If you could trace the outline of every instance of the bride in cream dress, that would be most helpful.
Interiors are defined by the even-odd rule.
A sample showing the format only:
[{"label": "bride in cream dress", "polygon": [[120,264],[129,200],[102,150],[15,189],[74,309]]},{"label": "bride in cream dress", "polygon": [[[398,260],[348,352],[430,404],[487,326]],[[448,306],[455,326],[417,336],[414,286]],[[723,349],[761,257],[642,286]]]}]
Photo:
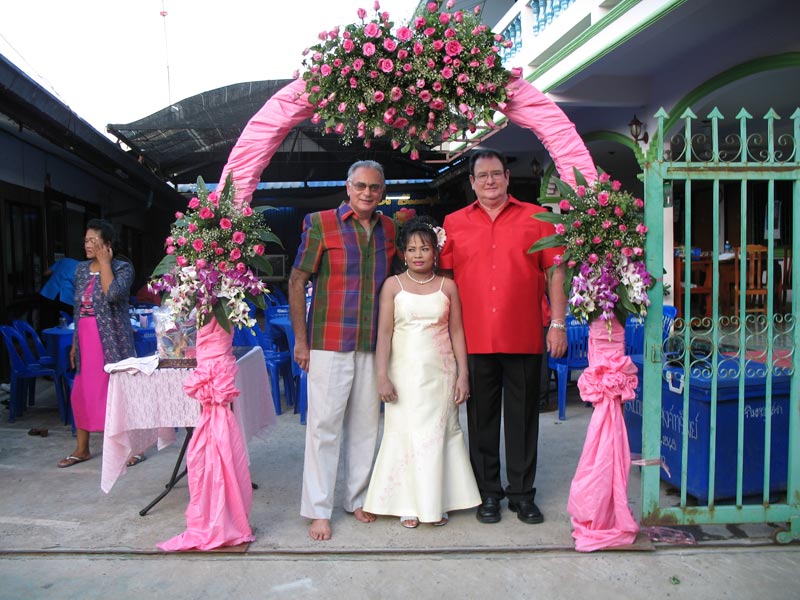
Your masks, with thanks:
[{"label": "bride in cream dress", "polygon": [[437,241],[444,234],[426,217],[418,217],[408,222],[402,230],[400,244],[409,269],[403,274],[387,279],[383,286],[380,297],[378,340],[376,354],[379,397],[385,404],[384,431],[364,506],[365,511],[375,514],[400,516],[403,526],[414,529],[420,522],[441,525],[447,524],[449,511],[474,507],[481,501],[470,464],[463,434],[458,421],[459,405],[469,397],[466,348],[457,289],[452,280],[435,275],[434,268],[438,252]]}]

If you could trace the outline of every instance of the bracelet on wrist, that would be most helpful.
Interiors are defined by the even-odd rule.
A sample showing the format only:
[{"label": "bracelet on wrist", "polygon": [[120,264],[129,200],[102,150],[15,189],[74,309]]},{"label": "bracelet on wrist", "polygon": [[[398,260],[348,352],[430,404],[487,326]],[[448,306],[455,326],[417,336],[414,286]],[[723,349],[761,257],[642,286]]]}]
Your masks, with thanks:
[{"label": "bracelet on wrist", "polygon": [[551,322],[549,328],[552,329],[566,330],[566,326],[564,323],[556,322]]}]

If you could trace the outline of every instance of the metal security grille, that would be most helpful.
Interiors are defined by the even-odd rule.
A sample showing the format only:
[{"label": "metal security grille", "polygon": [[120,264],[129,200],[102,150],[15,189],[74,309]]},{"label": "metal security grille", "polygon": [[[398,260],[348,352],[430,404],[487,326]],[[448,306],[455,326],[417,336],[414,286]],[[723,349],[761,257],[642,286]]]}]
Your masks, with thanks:
[{"label": "metal security grille", "polygon": [[[665,130],[672,121],[664,110],[659,111],[657,145],[644,166],[648,269],[653,273],[665,273],[665,286],[655,288],[647,321],[641,402],[626,408],[626,419],[640,420],[642,440],[642,523],[652,524],[786,523],[773,537],[783,543],[800,538],[800,386],[798,382],[799,302],[793,302],[791,284],[800,268],[792,259],[800,248],[800,108],[783,121],[772,109],[761,119],[755,119],[744,109],[728,120],[716,109],[702,119],[687,109],[675,122],[681,131],[665,142]],[[662,342],[662,293],[680,309],[673,332]]]}]

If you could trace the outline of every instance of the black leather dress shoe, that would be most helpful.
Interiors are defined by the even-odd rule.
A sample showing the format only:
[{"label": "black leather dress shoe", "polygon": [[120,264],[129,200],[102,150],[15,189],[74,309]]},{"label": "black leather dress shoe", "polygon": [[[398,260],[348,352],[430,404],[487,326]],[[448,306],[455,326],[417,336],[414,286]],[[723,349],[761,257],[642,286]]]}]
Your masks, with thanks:
[{"label": "black leather dress shoe", "polygon": [[528,524],[538,524],[544,522],[544,517],[534,501],[530,500],[521,500],[517,502],[509,501],[508,506],[509,510],[517,513],[518,519]]},{"label": "black leather dress shoe", "polygon": [[476,515],[477,520],[483,523],[498,523],[501,519],[499,499],[488,497],[482,500],[482,504],[478,507]]}]

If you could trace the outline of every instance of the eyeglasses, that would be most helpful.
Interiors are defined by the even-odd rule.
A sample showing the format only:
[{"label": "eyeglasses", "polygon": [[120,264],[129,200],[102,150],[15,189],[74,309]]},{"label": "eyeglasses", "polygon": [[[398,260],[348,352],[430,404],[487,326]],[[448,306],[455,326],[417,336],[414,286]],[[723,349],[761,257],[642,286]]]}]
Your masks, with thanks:
[{"label": "eyeglasses", "polygon": [[475,175],[475,179],[480,182],[483,183],[487,181],[491,178],[493,180],[500,179],[504,178],[505,172],[503,171],[493,171],[491,172],[482,172]]},{"label": "eyeglasses", "polygon": [[350,184],[356,191],[361,192],[365,191],[368,188],[370,192],[377,193],[383,189],[384,185],[382,184],[367,184],[363,182],[349,182]]}]

